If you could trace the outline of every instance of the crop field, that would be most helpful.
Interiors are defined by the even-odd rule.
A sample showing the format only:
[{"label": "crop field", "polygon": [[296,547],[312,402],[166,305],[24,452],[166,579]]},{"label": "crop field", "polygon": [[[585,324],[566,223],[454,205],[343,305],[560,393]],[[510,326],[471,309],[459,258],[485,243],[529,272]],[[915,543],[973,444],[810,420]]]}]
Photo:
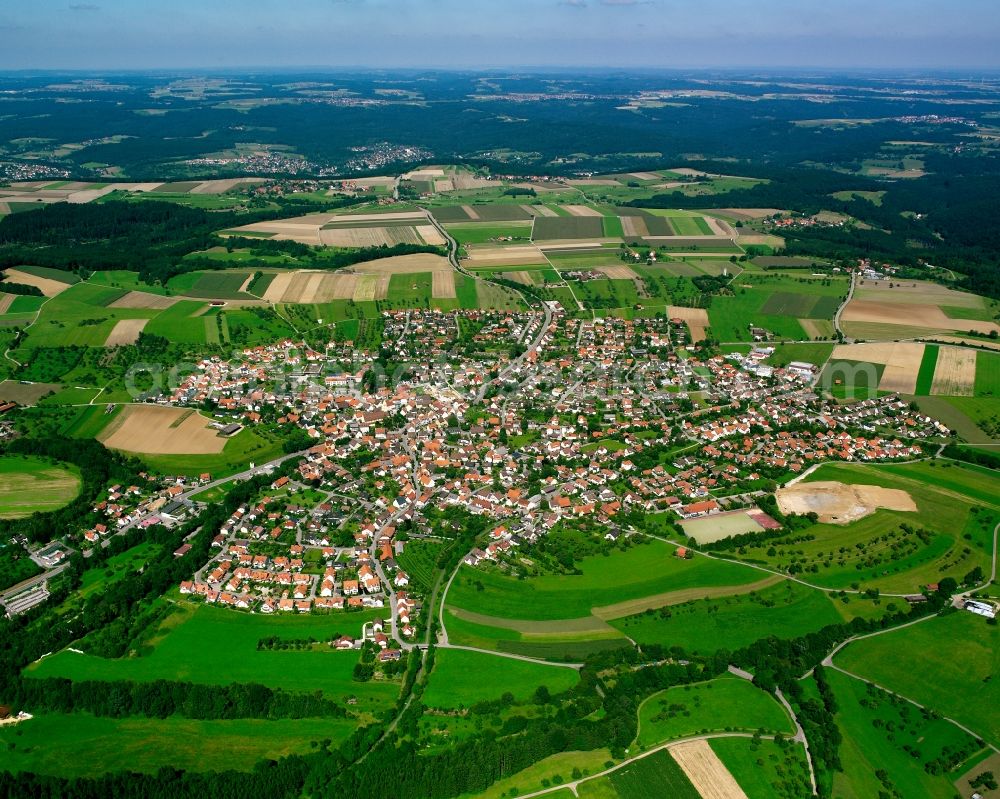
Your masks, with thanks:
[{"label": "crop field", "polygon": [[702,799],[700,794],[668,751],[658,751],[619,769],[604,777],[582,783],[577,791],[580,799],[646,799],[650,797],[669,797],[673,799]]},{"label": "crop field", "polygon": [[992,397],[1000,395],[1000,355],[994,353],[978,352],[976,360],[976,369],[974,389],[976,397]]},{"label": "crop field", "polygon": [[352,676],[358,653],[337,651],[328,647],[311,650],[257,650],[258,640],[272,636],[291,639],[310,638],[326,642],[343,634],[355,634],[364,621],[381,616],[381,611],[286,617],[278,618],[238,613],[206,605],[182,605],[162,623],[151,642],[154,651],[143,656],[111,660],[64,650],[34,664],[25,671],[25,676],[56,676],[77,680],[182,680],[213,685],[241,682],[253,682],[294,692],[320,691],[337,702],[348,696],[358,696],[357,710],[375,713],[393,703],[399,691],[399,683],[390,681],[355,682]]},{"label": "crop field", "polygon": [[402,243],[422,243],[422,239],[415,228],[427,225],[427,217],[420,211],[401,211],[397,212],[359,214],[337,214],[321,213],[279,220],[258,222],[224,231],[222,235],[240,236],[264,234],[275,240],[290,240],[313,246],[359,247],[387,245]]},{"label": "crop field", "polygon": [[0,381],[0,400],[7,402],[15,402],[21,405],[34,405],[48,393],[59,390],[60,386],[54,383],[46,383],[38,382],[26,383],[10,380]]},{"label": "crop field", "polygon": [[165,474],[187,475],[192,476],[208,471],[214,476],[223,476],[241,471],[251,462],[261,463],[278,457],[283,454],[282,439],[269,430],[246,428],[229,438],[224,440],[225,444],[222,450],[214,453],[182,454],[138,453],[141,460],[153,469]]},{"label": "crop field", "polygon": [[[987,568],[993,527],[1000,519],[1000,506],[990,494],[999,481],[986,470],[925,463],[878,466],[825,464],[795,488],[815,482],[836,482],[854,486],[865,485],[905,491],[916,504],[917,513],[881,509],[850,524],[817,524],[809,529],[810,540],[791,543],[779,538],[759,546],[747,547],[747,557],[782,571],[795,568],[808,583],[831,588],[846,588],[855,583],[897,593],[911,593],[949,573],[959,579],[976,566]],[[913,533],[901,527],[905,523]]]},{"label": "crop field", "polygon": [[732,282],[733,295],[714,296],[709,312],[713,336],[725,342],[751,340],[750,325],[765,328],[777,338],[800,340],[808,337],[799,320],[809,318],[827,322],[831,320],[842,297],[849,290],[845,279],[822,279],[745,273]]},{"label": "crop field", "polygon": [[580,679],[575,669],[557,666],[548,666],[466,650],[444,649],[436,653],[434,671],[422,699],[423,703],[431,707],[450,709],[470,706],[478,702],[497,700],[503,692],[511,692],[518,701],[527,701],[538,687],[544,686],[553,694],[558,694],[574,686]]},{"label": "crop field", "polygon": [[916,625],[851,643],[835,657],[836,665],[926,706],[967,726],[985,740],[995,745],[1000,744],[1000,719],[994,711],[1000,701],[1000,686],[994,678],[1000,669],[1000,628],[987,624],[984,618],[962,611],[929,619]]},{"label": "crop field", "polygon": [[737,677],[726,675],[709,681],[666,689],[647,698],[638,709],[639,721],[637,743],[647,747],[673,740],[709,732],[731,730],[752,732],[762,729],[774,733],[794,734],[794,726],[787,712],[772,695]]},{"label": "crop field", "polygon": [[101,432],[100,439],[107,447],[135,453],[168,455],[221,453],[226,443],[226,439],[218,435],[216,430],[209,427],[209,421],[195,410],[151,405],[130,405],[109,425]]},{"label": "crop field", "polygon": [[0,518],[21,518],[36,512],[51,511],[63,506],[73,499],[79,491],[81,482],[78,470],[72,466],[48,461],[40,458],[8,455],[0,457]]},{"label": "crop field", "polygon": [[[678,646],[687,653],[707,655],[721,649],[734,650],[771,635],[786,638],[798,637],[843,620],[834,602],[823,592],[787,581],[782,581],[755,591],[728,596],[693,600],[685,603],[672,605],[659,611],[651,611],[611,621],[612,625],[640,644],[659,644],[665,647]],[[853,600],[851,605],[862,605],[861,600]]]},{"label": "crop field", "polygon": [[39,289],[47,297],[55,296],[64,291],[75,281],[62,278],[69,273],[46,270],[49,273],[57,272],[57,276],[36,274],[37,268],[30,270],[26,267],[0,269],[6,282],[29,285]]},{"label": "crop field", "polygon": [[166,766],[193,771],[224,770],[249,771],[257,761],[313,751],[312,743],[327,739],[337,743],[347,738],[357,725],[353,720],[332,718],[265,720],[254,719],[203,721],[172,716],[165,719],[137,717],[117,718],[96,717],[83,713],[70,714],[46,713],[35,716],[30,722],[12,727],[0,727],[0,745],[4,748],[4,767],[15,772],[21,770],[62,777],[92,777],[106,772],[129,771],[152,773]]},{"label": "crop field", "polygon": [[[981,748],[972,738],[947,721],[926,717],[916,706],[832,669],[826,669],[826,676],[834,693],[839,709],[837,724],[844,738],[839,751],[844,770],[834,775],[834,796],[859,797],[877,796],[890,785],[900,796],[951,799],[956,795],[949,778],[949,751],[960,753],[957,766]],[[940,764],[933,774],[925,765],[933,762]]]},{"label": "crop field", "polygon": [[531,222],[519,222],[503,224],[475,223],[454,224],[446,226],[446,230],[453,236],[460,245],[493,243],[507,239],[512,239],[516,241],[528,241],[531,237]]},{"label": "crop field", "polygon": [[539,217],[535,220],[532,237],[536,241],[573,240],[581,239],[585,240],[600,241],[604,236],[604,229],[601,216],[570,216],[566,217]]},{"label": "crop field", "polygon": [[728,799],[732,797],[745,797],[740,785],[715,753],[706,740],[697,740],[680,743],[669,748],[669,752],[704,799]]},{"label": "crop field", "polygon": [[[907,394],[915,394],[926,345],[914,342],[888,342],[882,343],[838,345],[834,350],[829,365],[832,374],[840,363],[865,363],[882,365],[878,387],[879,391],[896,392]],[[843,370],[845,377],[845,386],[850,382],[851,369]]]},{"label": "crop field", "polygon": [[245,293],[245,287],[251,278],[252,272],[243,270],[221,270],[219,271],[185,273],[172,279],[169,284],[172,291],[185,296],[209,299],[241,299],[250,300],[254,298]]}]

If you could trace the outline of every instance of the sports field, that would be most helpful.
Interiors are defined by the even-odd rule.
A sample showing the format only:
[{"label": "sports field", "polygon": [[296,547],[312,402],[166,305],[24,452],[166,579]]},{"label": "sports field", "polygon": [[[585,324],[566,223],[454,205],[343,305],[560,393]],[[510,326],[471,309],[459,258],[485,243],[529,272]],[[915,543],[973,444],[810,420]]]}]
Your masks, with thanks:
[{"label": "sports field", "polygon": [[20,518],[38,512],[50,511],[63,506],[73,499],[79,491],[81,483],[79,472],[74,466],[58,463],[35,457],[8,455],[0,457],[0,518]]}]

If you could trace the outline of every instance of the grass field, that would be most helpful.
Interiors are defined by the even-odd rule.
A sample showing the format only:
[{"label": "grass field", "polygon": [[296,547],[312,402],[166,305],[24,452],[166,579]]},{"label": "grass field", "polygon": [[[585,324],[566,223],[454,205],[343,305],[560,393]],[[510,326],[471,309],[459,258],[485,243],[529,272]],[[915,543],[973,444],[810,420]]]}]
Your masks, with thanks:
[{"label": "grass field", "polygon": [[991,397],[1000,395],[1000,354],[988,352],[981,352],[977,353],[976,365],[975,396],[980,397]]},{"label": "grass field", "polygon": [[11,455],[0,457],[0,518],[20,518],[34,513],[54,510],[66,504],[76,496],[80,489],[81,479],[76,467],[33,457]]},{"label": "grass field", "polygon": [[444,649],[437,652],[435,666],[422,700],[425,705],[440,708],[468,707],[478,702],[499,699],[502,694],[510,691],[518,701],[528,700],[539,686],[544,686],[553,694],[561,693],[575,685],[579,679],[577,672],[571,668],[541,665],[483,653],[456,649]]},{"label": "grass field", "polygon": [[621,799],[645,799],[649,797],[670,797],[670,799],[701,799],[698,792],[673,758],[667,751],[660,751],[632,763],[617,770],[606,777],[583,783],[578,794],[582,799],[603,799],[607,797],[617,797]]},{"label": "grass field", "polygon": [[164,622],[152,640],[153,652],[141,656],[112,660],[63,650],[33,665],[25,672],[27,676],[58,676],[78,680],[117,680],[149,681],[158,679],[179,680],[210,684],[227,684],[231,682],[254,682],[291,691],[320,691],[339,702],[349,696],[358,696],[357,710],[376,713],[392,705],[399,691],[399,683],[379,681],[359,683],[352,679],[357,653],[333,651],[257,650],[258,640],[275,635],[288,639],[313,637],[320,641],[328,641],[341,634],[358,635],[363,621],[382,616],[383,611],[275,618],[241,613],[205,605],[192,606],[182,605]]},{"label": "grass field", "polygon": [[29,721],[13,727],[0,727],[0,744],[4,751],[2,760],[5,769],[68,777],[92,777],[105,772],[128,771],[153,772],[165,766],[194,771],[228,770],[249,771],[260,759],[277,758],[295,753],[305,754],[312,750],[311,742],[329,739],[336,743],[348,737],[357,724],[351,719],[325,719],[200,721],[177,717],[163,719],[136,717],[118,719],[92,716],[84,713],[68,714],[51,713],[36,716]]},{"label": "grass field", "polygon": [[639,708],[638,744],[645,747],[706,732],[725,731],[743,731],[754,732],[760,729],[794,735],[794,726],[787,712],[773,696],[755,687],[748,681],[727,675],[713,680],[686,686],[678,686],[661,691],[647,698]]},{"label": "grass field", "polygon": [[833,318],[841,298],[848,290],[847,281],[841,278],[821,279],[780,275],[744,274],[734,280],[732,284],[734,295],[715,296],[708,312],[714,336],[724,342],[751,340],[749,326],[754,325],[766,329],[777,338],[801,340],[809,337],[798,319],[829,321]]},{"label": "grass field", "polygon": [[932,384],[934,380],[934,375],[938,360],[940,348],[936,345],[929,345],[925,347],[918,374],[916,384],[916,394],[922,396],[930,394]]},{"label": "grass field", "polygon": [[494,570],[475,569],[465,566],[461,568],[447,596],[448,605],[484,614],[511,619],[538,620],[574,619],[592,615],[593,609],[688,588],[746,584],[758,580],[760,574],[739,565],[711,561],[707,559],[684,560],[675,557],[675,548],[657,539],[610,555],[586,557],[579,562],[580,575],[543,575],[523,580],[514,579]]},{"label": "grass field", "polygon": [[771,635],[787,638],[797,637],[843,620],[833,601],[823,592],[786,581],[777,585],[750,593],[712,599],[705,599],[611,621],[612,625],[640,644],[660,644],[666,648],[677,646],[691,654],[709,654],[722,649],[734,650]]},{"label": "grass field", "polygon": [[709,745],[739,784],[749,799],[797,799],[811,794],[811,784],[802,746],[787,743],[782,745],[766,739],[756,743],[745,738],[716,738],[709,741]]},{"label": "grass field", "polygon": [[840,753],[844,771],[834,776],[834,795],[848,799],[865,799],[879,795],[889,784],[900,796],[951,799],[955,796],[948,773],[951,769],[947,767],[935,774],[929,773],[924,764],[940,759],[946,749],[971,753],[980,749],[969,736],[947,721],[927,718],[915,706],[831,669],[827,669],[826,674],[838,704],[837,724],[843,736]]},{"label": "grass field", "polygon": [[1000,703],[1000,685],[996,678],[1000,670],[1000,628],[986,624],[984,618],[963,611],[932,619],[913,626],[852,643],[838,654],[835,661],[837,665],[962,723],[994,745],[1000,744],[1000,716],[995,712]]}]

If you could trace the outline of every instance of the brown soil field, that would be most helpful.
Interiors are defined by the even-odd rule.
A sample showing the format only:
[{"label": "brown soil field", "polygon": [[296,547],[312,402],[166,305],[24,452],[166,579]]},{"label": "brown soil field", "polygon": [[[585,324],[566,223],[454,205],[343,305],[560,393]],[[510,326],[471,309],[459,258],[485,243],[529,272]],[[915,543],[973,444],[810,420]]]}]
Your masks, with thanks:
[{"label": "brown soil field", "polygon": [[444,177],[445,173],[443,169],[439,168],[425,168],[412,171],[403,175],[404,179],[413,180],[424,180],[432,178],[437,178]]},{"label": "brown soil field", "polygon": [[956,347],[940,347],[930,394],[934,395],[957,396],[974,396],[977,357],[977,351]]},{"label": "brown soil field", "polygon": [[416,232],[423,240],[426,244],[434,246],[441,246],[446,244],[446,240],[435,226],[427,224],[415,227]]},{"label": "brown soil field", "polygon": [[447,270],[435,270],[432,274],[432,297],[441,299],[457,297],[454,279],[454,272],[450,268]]},{"label": "brown soil field", "polygon": [[451,178],[456,190],[467,190],[488,187],[496,184],[488,180],[464,173],[458,172]]},{"label": "brown soil field", "polygon": [[131,291],[108,305],[109,308],[152,309],[162,310],[168,308],[177,302],[178,298],[158,295],[140,291]]},{"label": "brown soil field", "polygon": [[951,319],[936,305],[915,303],[879,302],[854,299],[846,307],[842,316],[843,322],[853,322],[876,323],[929,328],[937,330],[972,331],[988,334],[994,331],[1000,332],[1000,327],[994,323],[963,319]]},{"label": "brown soil field", "polygon": [[611,279],[626,279],[635,280],[639,278],[639,275],[627,265],[623,264],[612,266],[602,266],[594,267],[594,270],[602,273]]},{"label": "brown soil field", "polygon": [[129,405],[97,436],[108,447],[141,454],[213,454],[223,451],[226,440],[216,434],[215,430],[209,427],[209,421],[195,410],[149,405]]},{"label": "brown soil field", "polygon": [[684,320],[687,324],[690,330],[693,342],[697,342],[705,339],[705,332],[709,325],[709,321],[707,311],[703,309],[692,308],[677,306],[668,306],[668,314],[670,318],[679,318]]},{"label": "brown soil field", "polygon": [[935,340],[943,342],[983,348],[994,350],[1000,350],[1000,342],[995,342],[978,339],[971,339],[966,337],[948,336],[934,336]]},{"label": "brown soil field", "polygon": [[746,794],[706,740],[694,740],[671,746],[667,749],[703,799],[748,799]]},{"label": "brown soil field", "polygon": [[60,385],[52,383],[39,383],[23,384],[17,381],[9,380],[0,381],[0,401],[9,402],[15,402],[21,405],[32,405],[51,391],[56,391],[60,390]]},{"label": "brown soil field", "polygon": [[523,285],[534,285],[534,281],[531,272],[527,271],[513,271],[509,272],[505,272],[503,276],[507,279],[512,280]]},{"label": "brown soil field", "polygon": [[804,514],[811,512],[817,513],[820,523],[847,524],[874,513],[878,509],[884,509],[913,512],[917,511],[916,504],[908,493],[902,490],[868,485],[852,485],[832,481],[800,483],[779,489],[775,495],[781,512]]},{"label": "brown soil field", "polygon": [[572,215],[579,217],[602,217],[603,215],[597,210],[585,205],[567,205],[563,207]]},{"label": "brown soil field", "polygon": [[710,216],[705,216],[704,219],[715,235],[722,236],[727,236],[731,237],[736,235],[736,233],[726,222]]},{"label": "brown soil field", "polygon": [[222,194],[242,184],[259,183],[264,182],[263,178],[248,177],[244,178],[208,180],[191,189],[190,194]]},{"label": "brown soil field", "polygon": [[293,272],[283,272],[276,274],[263,295],[264,299],[270,302],[282,302],[292,280]]},{"label": "brown soil field", "polygon": [[786,578],[779,575],[771,575],[755,582],[742,585],[707,587],[682,589],[599,607],[592,608],[592,614],[603,620],[612,620],[669,606],[707,598],[718,598],[758,591],[780,582]]},{"label": "brown soil field", "polygon": [[906,281],[902,283],[891,281],[870,281],[859,281],[854,297],[858,299],[868,301],[924,305],[933,305],[981,309],[985,306],[983,298],[974,294],[954,290],[936,283],[925,281]]},{"label": "brown soil field", "polygon": [[533,246],[515,246],[503,247],[489,246],[487,247],[471,247],[467,248],[469,255],[465,262],[472,268],[487,268],[491,266],[506,265],[547,265],[547,261],[541,250]]},{"label": "brown soil field", "polygon": [[375,260],[354,266],[351,270],[358,273],[377,274],[408,274],[441,270],[451,270],[451,266],[446,257],[430,253],[418,253]]},{"label": "brown soil field", "polygon": [[448,179],[439,179],[434,181],[434,191],[440,193],[450,192],[455,190],[454,180]]},{"label": "brown soil field", "polygon": [[634,172],[629,174],[629,176],[641,181],[656,181],[662,179],[661,175],[651,172]]},{"label": "brown soil field", "polygon": [[0,270],[4,274],[6,282],[17,283],[33,286],[39,289],[47,297],[55,296],[69,288],[70,284],[47,278],[41,277],[14,269]]},{"label": "brown soil field", "polygon": [[376,247],[384,245],[391,246],[404,243],[413,244],[418,244],[422,243],[416,229],[411,226],[392,226],[388,227],[330,228],[318,230],[319,240],[326,246],[341,247]]},{"label": "brown soil field", "polygon": [[841,345],[836,346],[830,358],[831,363],[841,360],[884,364],[885,368],[879,386],[881,390],[911,394],[915,391],[917,375],[923,355],[925,345],[921,343],[903,342],[884,342]]},{"label": "brown soil field", "polygon": [[10,307],[14,300],[16,295],[4,293],[0,293],[0,314],[6,313]]},{"label": "brown soil field", "polygon": [[109,347],[135,343],[144,327],[148,323],[149,319],[127,319],[123,320],[119,320],[112,329],[105,342],[104,346]]},{"label": "brown soil field", "polygon": [[645,219],[637,216],[622,216],[621,220],[623,232],[626,237],[632,236],[641,238],[648,236],[649,232]]}]

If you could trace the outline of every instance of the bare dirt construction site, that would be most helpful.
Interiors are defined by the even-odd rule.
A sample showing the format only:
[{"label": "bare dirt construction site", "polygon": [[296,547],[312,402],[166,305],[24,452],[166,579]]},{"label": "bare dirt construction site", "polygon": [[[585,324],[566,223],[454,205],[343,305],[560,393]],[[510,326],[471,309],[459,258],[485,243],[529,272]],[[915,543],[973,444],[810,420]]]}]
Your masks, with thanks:
[{"label": "bare dirt construction site", "polygon": [[672,745],[668,750],[674,759],[691,782],[702,799],[749,799],[746,794],[706,740],[695,740]]},{"label": "bare dirt construction site", "polygon": [[838,345],[834,350],[829,363],[834,365],[838,361],[845,361],[880,364],[885,367],[878,386],[879,390],[909,394],[915,393],[917,378],[926,345],[921,343],[905,342],[890,342],[888,343],[870,343]]},{"label": "bare dirt construction site", "polygon": [[974,396],[977,358],[977,354],[975,350],[956,347],[940,347],[930,393],[934,395],[955,396]]},{"label": "bare dirt construction site", "polygon": [[795,513],[800,514],[817,513],[819,523],[848,524],[869,515],[879,509],[916,512],[917,508],[913,499],[906,491],[869,485],[850,485],[833,481],[801,483],[779,489],[775,495],[780,509],[784,514]]},{"label": "bare dirt construction site", "polygon": [[684,307],[680,306],[668,306],[667,312],[670,318],[675,318],[682,319],[687,325],[691,333],[692,341],[697,342],[706,339],[706,330],[709,326],[709,321],[706,309]]},{"label": "bare dirt construction site", "polygon": [[130,405],[110,423],[98,437],[106,447],[134,453],[179,455],[188,454],[214,454],[223,451],[226,440],[218,435],[216,430],[209,426],[209,421],[195,410],[147,405]]},{"label": "bare dirt construction site", "polygon": [[149,319],[127,319],[125,320],[119,320],[109,334],[104,346],[109,347],[131,344],[135,343]]}]

